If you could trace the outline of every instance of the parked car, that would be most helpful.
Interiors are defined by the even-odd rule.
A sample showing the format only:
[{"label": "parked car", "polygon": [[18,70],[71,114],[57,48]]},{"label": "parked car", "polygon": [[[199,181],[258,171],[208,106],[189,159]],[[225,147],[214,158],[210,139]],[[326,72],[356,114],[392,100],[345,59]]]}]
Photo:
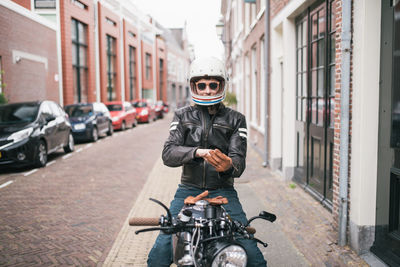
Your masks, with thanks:
[{"label": "parked car", "polygon": [[164,102],[162,100],[158,100],[155,105],[155,111],[157,119],[160,118],[161,120],[164,116],[165,111],[164,110]]},{"label": "parked car", "polygon": [[38,167],[44,167],[48,160],[48,154],[52,153],[62,148],[67,153],[74,151],[74,140],[71,131],[71,125],[65,112],[58,104],[52,101],[41,101],[37,102],[28,102],[0,105],[0,165],[12,164],[15,165],[27,165],[32,164]]},{"label": "parked car", "polygon": [[90,140],[94,142],[98,141],[99,135],[107,134],[110,137],[113,133],[113,128],[111,116],[109,111],[106,106],[102,103],[83,103],[79,104],[68,105],[64,108],[68,115],[72,126],[72,133],[75,140]]},{"label": "parked car", "polygon": [[124,101],[114,101],[110,102],[106,102],[105,104],[109,110],[112,119],[112,123],[114,130],[125,130],[128,126],[135,127],[137,124],[137,113],[136,109],[132,107],[131,103]]},{"label": "parked car", "polygon": [[132,104],[134,108],[135,106],[137,113],[137,118],[138,122],[145,122],[149,123],[151,121],[155,121],[156,119],[156,115],[154,107],[151,106],[146,99],[141,99],[139,100],[135,100]]},{"label": "parked car", "polygon": [[169,107],[168,103],[164,102],[163,103],[163,110],[165,114],[169,112]]}]

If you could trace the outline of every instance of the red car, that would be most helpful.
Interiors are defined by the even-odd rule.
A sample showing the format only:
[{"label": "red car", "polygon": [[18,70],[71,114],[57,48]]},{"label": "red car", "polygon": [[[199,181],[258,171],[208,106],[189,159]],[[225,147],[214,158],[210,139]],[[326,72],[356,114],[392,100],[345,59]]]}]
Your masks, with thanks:
[{"label": "red car", "polygon": [[112,101],[110,102],[106,102],[105,104],[109,110],[112,119],[112,123],[114,130],[124,130],[128,127],[133,127],[137,125],[137,120],[136,115],[137,117],[136,109],[132,107],[132,106],[129,102],[123,101]]},{"label": "red car", "polygon": [[151,120],[155,121],[156,119],[155,109],[151,105],[146,99],[142,99],[138,100],[135,100],[132,104],[135,109],[136,107],[137,115],[137,121],[140,122],[145,122],[149,123]]},{"label": "red car", "polygon": [[168,113],[169,107],[168,109],[168,104],[167,104],[161,100],[158,100],[156,103],[155,107],[156,117],[159,118],[163,118],[164,116],[164,114]]}]

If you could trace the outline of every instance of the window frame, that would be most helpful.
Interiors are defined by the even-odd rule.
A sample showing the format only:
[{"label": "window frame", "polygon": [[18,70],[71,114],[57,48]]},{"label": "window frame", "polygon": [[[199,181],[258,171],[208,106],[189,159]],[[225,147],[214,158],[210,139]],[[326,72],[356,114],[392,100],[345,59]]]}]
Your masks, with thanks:
[{"label": "window frame", "polygon": [[[72,51],[74,51],[74,47],[76,49],[75,62],[73,53],[72,54],[72,63],[73,77],[76,77],[76,82],[73,83],[74,101],[79,103],[83,101],[87,103],[88,93],[88,68],[87,64],[88,58],[88,46],[87,42],[88,34],[87,25],[78,20],[71,18],[71,35]],[[79,25],[82,25],[83,29],[83,33],[84,35],[83,42],[81,37],[80,39]],[[86,59],[85,62],[81,62],[81,48],[85,54],[84,58]],[[75,31],[75,40],[73,34],[73,28]],[[81,75],[81,71],[83,71],[84,79]],[[83,81],[87,81],[85,85],[82,84]]]},{"label": "window frame", "polygon": [[116,58],[116,47],[117,49],[116,41],[117,43],[116,38],[110,35],[106,34],[106,46],[107,68],[107,97],[108,101],[111,101],[116,99],[116,78],[117,74],[116,69],[117,65]]}]

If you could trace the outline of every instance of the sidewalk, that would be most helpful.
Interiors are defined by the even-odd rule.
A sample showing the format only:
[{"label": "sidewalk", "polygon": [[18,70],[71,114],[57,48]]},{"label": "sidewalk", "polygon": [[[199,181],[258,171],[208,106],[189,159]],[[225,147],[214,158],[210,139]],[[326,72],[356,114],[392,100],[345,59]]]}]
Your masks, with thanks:
[{"label": "sidewalk", "polygon": [[[248,218],[258,214],[262,209],[277,214],[277,219],[274,223],[258,220],[251,224],[257,229],[256,237],[270,244],[267,248],[260,247],[261,250],[268,262],[268,266],[369,266],[347,247],[341,248],[337,246],[335,237],[330,226],[331,214],[302,189],[297,186],[292,188],[277,175],[266,168],[261,167],[262,160],[255,151],[249,148],[248,153],[246,170],[242,177],[235,181],[235,186],[239,194],[240,199]],[[179,182],[181,168],[167,168],[159,158],[150,174],[146,183],[128,217],[158,217],[166,212],[159,206],[147,199],[151,197],[168,204],[172,199]],[[147,255],[153,244],[158,232],[149,232],[135,235],[134,231],[140,227],[129,227],[127,219],[105,261],[103,266],[146,266]]]}]

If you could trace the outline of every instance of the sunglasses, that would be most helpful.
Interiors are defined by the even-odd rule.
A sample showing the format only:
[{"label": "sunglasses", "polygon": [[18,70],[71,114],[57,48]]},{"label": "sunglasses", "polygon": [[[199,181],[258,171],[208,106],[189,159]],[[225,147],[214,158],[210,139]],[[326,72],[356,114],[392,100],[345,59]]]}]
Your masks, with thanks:
[{"label": "sunglasses", "polygon": [[[215,82],[212,82],[208,84],[209,88],[212,90],[216,90],[219,86],[219,84]],[[205,83],[200,83],[196,84],[198,89],[201,90],[205,90],[207,86],[207,84]]]}]

